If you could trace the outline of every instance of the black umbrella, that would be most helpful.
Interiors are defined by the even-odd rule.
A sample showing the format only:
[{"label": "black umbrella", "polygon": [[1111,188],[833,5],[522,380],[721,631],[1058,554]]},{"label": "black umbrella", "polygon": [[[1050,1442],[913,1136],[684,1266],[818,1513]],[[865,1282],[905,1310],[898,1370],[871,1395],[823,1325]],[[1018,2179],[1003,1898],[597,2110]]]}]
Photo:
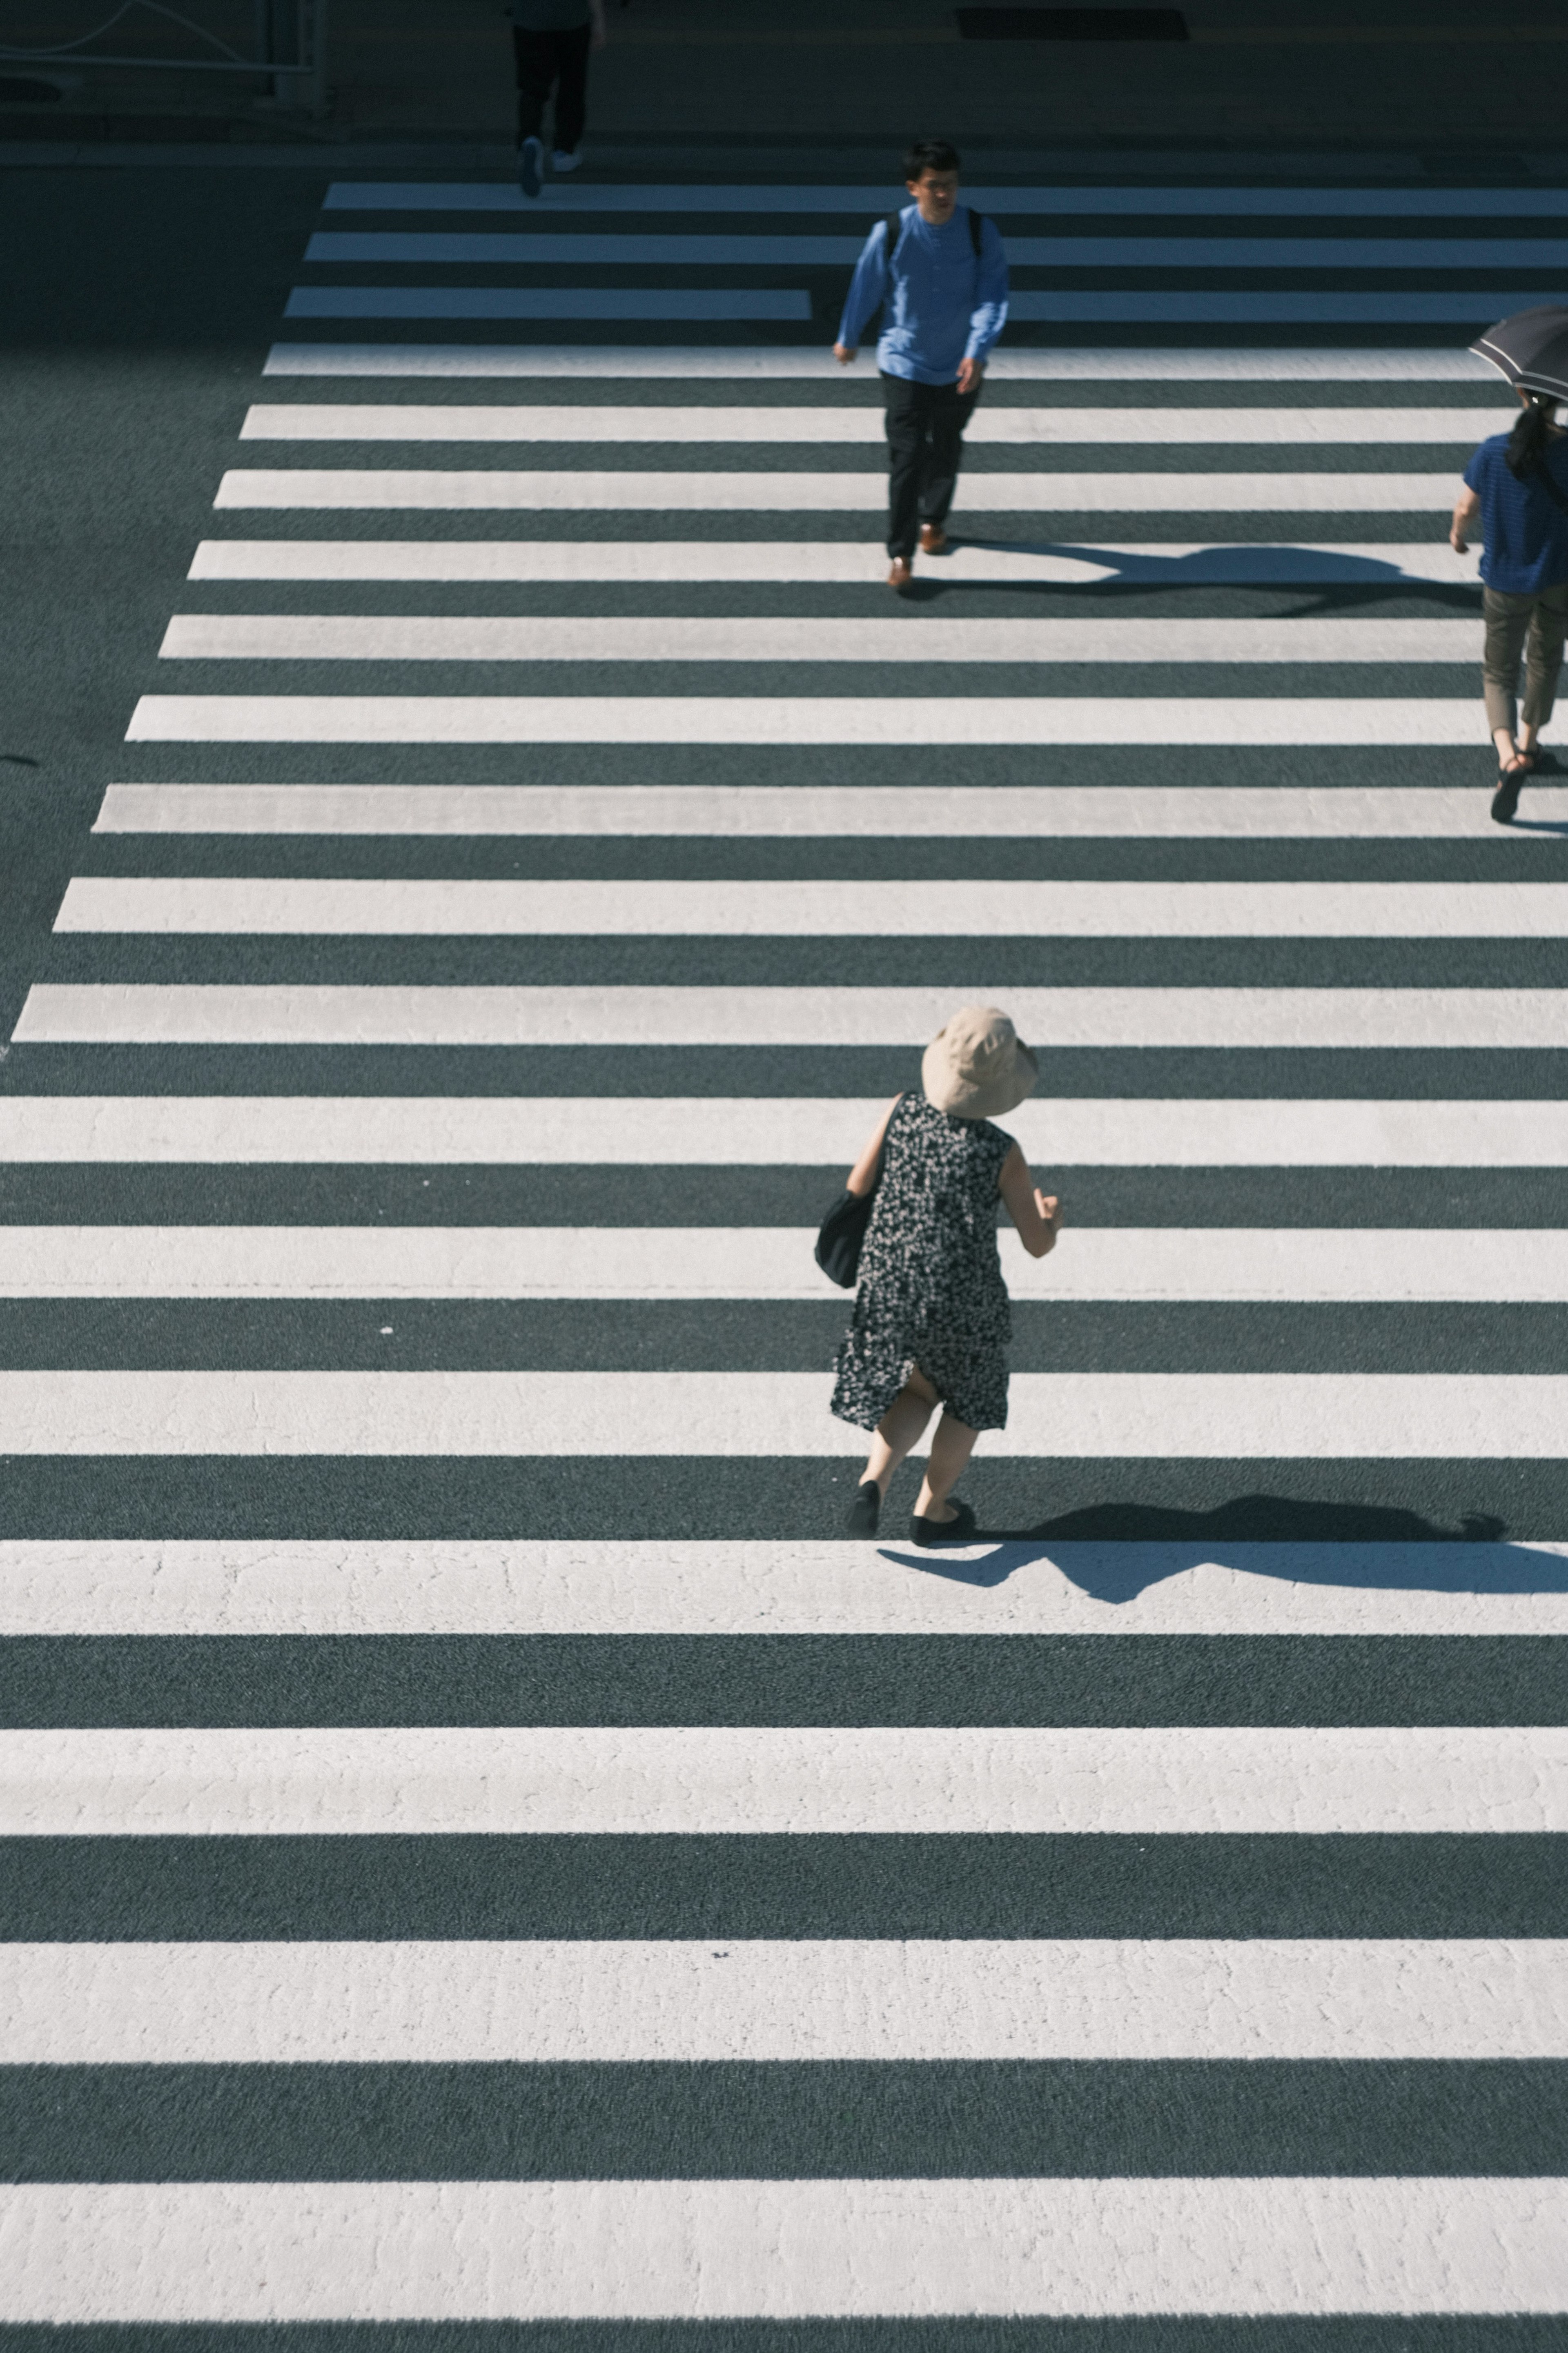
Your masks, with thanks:
[{"label": "black umbrella", "polygon": [[1513,385],[1568,400],[1568,305],[1542,305],[1519,312],[1491,327],[1469,349],[1499,369]]}]

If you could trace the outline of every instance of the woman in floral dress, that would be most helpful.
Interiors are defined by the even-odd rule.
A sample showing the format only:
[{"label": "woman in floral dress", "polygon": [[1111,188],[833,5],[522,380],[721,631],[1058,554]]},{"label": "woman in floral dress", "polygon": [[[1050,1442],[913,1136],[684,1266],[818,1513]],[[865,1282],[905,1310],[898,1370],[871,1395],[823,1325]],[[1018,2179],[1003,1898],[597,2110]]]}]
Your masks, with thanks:
[{"label": "woman in floral dress", "polygon": [[948,1500],[981,1430],[1005,1427],[1011,1313],[997,1248],[997,1202],[1004,1203],[1030,1254],[1042,1257],[1054,1246],[1059,1204],[1035,1188],[1021,1148],[990,1119],[1012,1108],[1033,1091],[1038,1069],[1006,1016],[993,1008],[968,1008],[953,1017],[925,1052],[920,1095],[904,1094],[891,1103],[849,1177],[851,1193],[876,1193],[863,1243],[853,1318],[838,1352],[832,1412],[876,1436],[849,1519],[851,1535],[873,1536],[892,1475],[923,1433],[934,1407],[943,1407],[911,1525],[916,1544],[967,1540],[974,1533],[973,1511]]}]

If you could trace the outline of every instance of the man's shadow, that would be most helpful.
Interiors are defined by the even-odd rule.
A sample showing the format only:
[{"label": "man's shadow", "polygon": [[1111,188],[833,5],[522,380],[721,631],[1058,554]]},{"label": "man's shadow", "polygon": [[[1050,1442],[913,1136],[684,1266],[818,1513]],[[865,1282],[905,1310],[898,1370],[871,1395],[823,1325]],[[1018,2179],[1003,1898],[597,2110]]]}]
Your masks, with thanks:
[{"label": "man's shadow", "polygon": [[957,1583],[992,1588],[1036,1560],[1047,1560],[1089,1597],[1111,1604],[1129,1601],[1163,1579],[1208,1564],[1299,1584],[1356,1588],[1479,1594],[1568,1593],[1568,1555],[1504,1540],[1503,1522],[1467,1514],[1457,1529],[1442,1527],[1408,1509],[1253,1494],[1235,1497],[1208,1513],[1113,1500],[1082,1508],[1022,1531],[980,1528],[964,1549],[883,1550],[885,1558]]}]

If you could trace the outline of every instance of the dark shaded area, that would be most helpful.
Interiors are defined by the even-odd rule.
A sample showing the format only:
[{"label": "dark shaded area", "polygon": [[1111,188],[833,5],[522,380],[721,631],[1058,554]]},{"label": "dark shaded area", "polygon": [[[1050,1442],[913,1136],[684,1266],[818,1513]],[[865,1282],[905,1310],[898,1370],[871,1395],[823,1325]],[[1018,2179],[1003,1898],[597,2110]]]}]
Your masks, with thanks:
[{"label": "dark shaded area", "polygon": [[61,1836],[0,1839],[0,1935],[8,1940],[82,1941],[541,1938],[1408,1937],[1568,1936],[1568,1837],[1542,1834],[1172,1835],[579,1835]]},{"label": "dark shaded area", "polygon": [[[1528,800],[1517,826],[1478,837],[1105,837],[766,836],[249,835],[104,832],[84,839],[76,871],[84,875],[334,879],[702,881],[976,881],[1316,882],[1561,881],[1568,878],[1568,833],[1551,828],[1544,839],[1521,839]],[[1340,973],[1319,970],[1318,986],[1343,985]],[[1277,938],[1266,944],[1271,954],[1291,944]]]},{"label": "dark shaded area", "polygon": [[969,2178],[1314,2175],[1531,2177],[1552,2172],[1568,2132],[1568,2063],[1559,2062],[1255,2062],[659,2063],[19,2066],[0,2068],[0,2178],[19,2182]]},{"label": "dark shaded area", "polygon": [[[746,1457],[41,1455],[0,1456],[0,1538],[318,1537],[325,1527],[345,1540],[461,1537],[608,1540],[840,1537],[864,1451],[846,1425],[843,1458]],[[997,1582],[1044,1546],[1076,1541],[1181,1540],[1211,1550],[1219,1542],[1443,1545],[1467,1539],[1487,1545],[1568,1528],[1568,1459],[1063,1459],[980,1458],[964,1482],[987,1542],[1006,1547],[986,1574]],[[884,1543],[896,1537],[918,1484],[917,1468],[906,1465],[884,1518]],[[916,1567],[943,1567],[936,1550],[914,1558]],[[1541,1573],[1555,1576],[1557,1556],[1548,1556]]]},{"label": "dark shaded area", "polygon": [[235,934],[226,935],[79,934],[52,938],[37,977],[53,984],[171,986],[177,985],[810,987],[830,977],[842,987],[945,987],[959,993],[1006,987],[1321,987],[1329,959],[1337,986],[1358,988],[1562,988],[1568,985],[1568,943],[1552,940],[1197,939],[1031,937],[862,939],[641,935],[619,939],[592,935],[445,936]]},{"label": "dark shaded area", "polygon": [[[413,1158],[405,1163],[0,1163],[0,1223],[310,1227],[319,1225],[620,1227],[626,1207],[594,1163],[439,1163]],[[1047,1161],[1070,1228],[1561,1228],[1568,1225],[1568,1182],[1562,1168],[1097,1166]],[[843,1181],[851,1146],[835,1165],[642,1163],[637,1168],[636,1220],[640,1227],[781,1226],[813,1229]],[[756,1308],[781,1346],[790,1324],[784,1302]],[[1035,1303],[1014,1302],[1015,1335],[1026,1331]],[[1047,1318],[1060,1317],[1068,1303],[1037,1303]],[[1529,1310],[1509,1305],[1497,1314],[1529,1320]],[[1455,1318],[1463,1312],[1450,1303],[1437,1312]]]},{"label": "dark shaded area", "polygon": [[956,12],[961,38],[971,40],[1144,41],[1186,41],[1189,37],[1184,16],[1179,10],[1164,8],[1054,8],[1022,6],[961,6]]},{"label": "dark shaded area", "polygon": [[[12,1044],[0,1064],[0,1089],[19,1093],[181,1092],[238,1095],[345,1094],[603,1096],[606,1052],[598,1046],[478,1047],[376,1045],[291,1046],[284,1057],[271,1045],[23,1044]],[[1065,1098],[1380,1099],[1561,1100],[1568,1092],[1568,1048],[1058,1048],[1041,1051],[1040,1092]],[[617,1093],[635,1097],[887,1097],[914,1083],[919,1062],[911,1050],[895,1047],[652,1046],[620,1056],[614,1068]]]},{"label": "dark shaded area", "polygon": [[[828,1373],[848,1317],[847,1301],[557,1300],[48,1299],[0,1304],[0,1367],[99,1369],[584,1371]],[[1107,1302],[1015,1302],[1011,1361],[1014,1373],[1552,1374],[1568,1367],[1568,1303]]]},{"label": "dark shaded area", "polygon": [[[1146,1726],[1568,1725],[1568,1638],[1315,1636],[990,1635],[244,1635],[20,1637],[0,1645],[0,1721],[16,1727],[380,1725]],[[1568,1588],[1568,1562],[1549,1556],[1558,1589]]]},{"label": "dark shaded area", "polygon": [[280,2323],[276,2324],[75,2324],[55,2327],[0,2323],[0,2353],[1562,2353],[1561,2316],[1332,2316],[1304,2317],[1155,2316],[1109,2319],[971,2318],[763,2321]]}]

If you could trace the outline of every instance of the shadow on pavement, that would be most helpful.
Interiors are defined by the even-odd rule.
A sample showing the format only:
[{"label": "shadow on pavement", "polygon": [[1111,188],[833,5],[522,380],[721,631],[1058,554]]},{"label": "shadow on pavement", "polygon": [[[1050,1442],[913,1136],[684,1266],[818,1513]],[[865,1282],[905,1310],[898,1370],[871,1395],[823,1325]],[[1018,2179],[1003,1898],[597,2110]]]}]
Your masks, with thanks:
[{"label": "shadow on pavement", "polygon": [[[1478,589],[1480,584],[1456,572],[1453,581],[1434,581],[1406,574],[1397,563],[1347,553],[1328,554],[1300,545],[1246,543],[1205,546],[1168,556],[1071,543],[986,539],[965,533],[950,541],[954,552],[1033,555],[1091,565],[1112,577],[1087,585],[1105,586],[1118,581],[1143,585],[1359,586]],[[944,579],[938,571],[917,573],[909,594],[1036,585]],[[1046,588],[1075,585],[1069,582],[1036,584]]]},{"label": "shadow on pavement", "polygon": [[882,1548],[885,1558],[977,1588],[995,1587],[1033,1561],[1046,1559],[1085,1593],[1106,1603],[1128,1602],[1157,1583],[1208,1563],[1298,1584],[1356,1588],[1485,1594],[1568,1593],[1568,1555],[1503,1540],[1503,1524],[1493,1517],[1466,1516],[1458,1529],[1443,1528],[1407,1509],[1310,1502],[1256,1493],[1234,1498],[1209,1513],[1107,1501],[1023,1531],[980,1530],[969,1547],[951,1551]]}]

